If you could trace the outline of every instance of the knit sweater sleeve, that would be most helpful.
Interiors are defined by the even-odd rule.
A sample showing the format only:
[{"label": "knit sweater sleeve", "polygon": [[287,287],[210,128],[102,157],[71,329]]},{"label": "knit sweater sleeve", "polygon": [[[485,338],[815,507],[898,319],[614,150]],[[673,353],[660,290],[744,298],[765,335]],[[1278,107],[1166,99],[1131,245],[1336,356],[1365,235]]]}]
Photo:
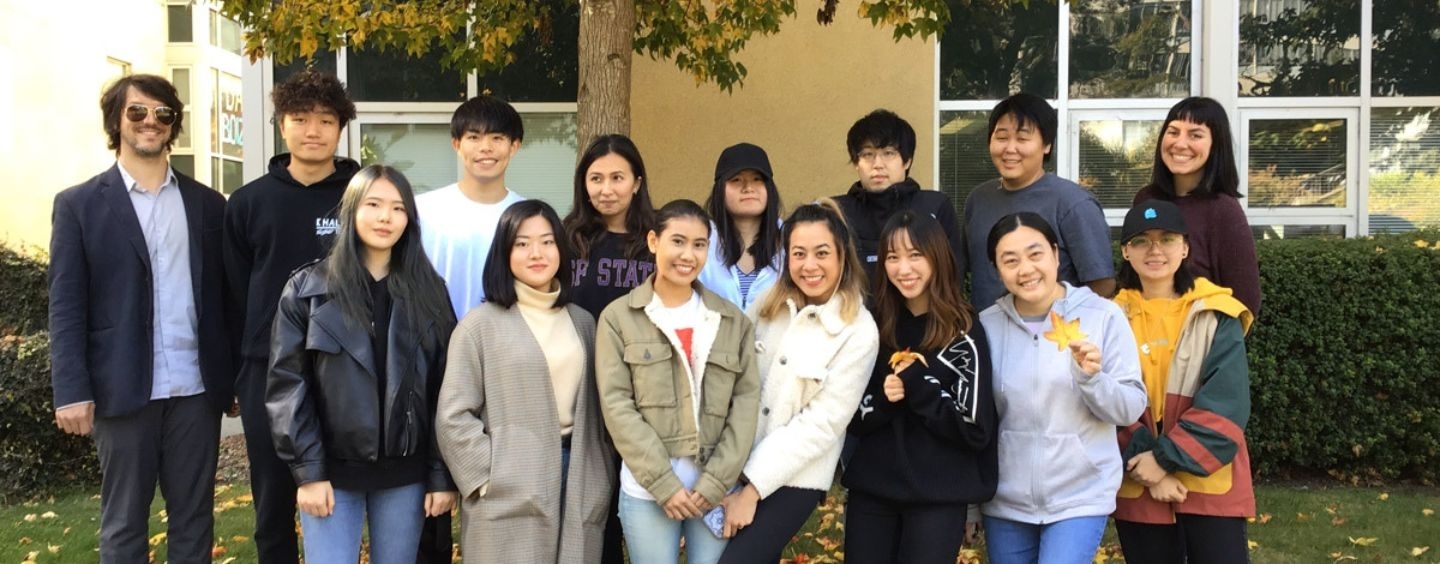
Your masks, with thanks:
[{"label": "knit sweater sleeve", "polygon": [[1211,347],[1203,363],[1201,384],[1195,394],[1191,407],[1180,414],[1178,422],[1155,443],[1154,452],[1158,464],[1168,472],[1183,471],[1205,477],[1231,462],[1238,451],[1250,413],[1249,378],[1242,325],[1238,319],[1222,315],[1218,321]]},{"label": "knit sweater sleeve", "polygon": [[1212,205],[1214,212],[1208,216],[1211,224],[1207,226],[1210,238],[1209,245],[1211,256],[1212,282],[1231,289],[1234,296],[1258,317],[1262,302],[1257,254],[1254,237],[1243,210],[1234,198],[1222,195],[1214,198]]}]

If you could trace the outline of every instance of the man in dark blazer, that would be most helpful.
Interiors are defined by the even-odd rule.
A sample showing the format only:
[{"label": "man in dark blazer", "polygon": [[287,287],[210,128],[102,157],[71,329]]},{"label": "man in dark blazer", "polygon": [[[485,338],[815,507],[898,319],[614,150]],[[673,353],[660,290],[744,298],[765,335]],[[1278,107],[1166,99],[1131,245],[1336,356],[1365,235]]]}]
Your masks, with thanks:
[{"label": "man in dark blazer", "polygon": [[221,233],[225,200],[220,194],[171,169],[166,155],[182,128],[183,106],[173,85],[157,75],[134,75],[121,78],[104,92],[100,100],[109,147],[117,152],[116,166],[57,195],[54,202],[49,273],[52,382],[58,427],[79,436],[93,433],[102,467],[100,562],[148,562],[148,511],[158,480],[168,511],[168,559],[173,563],[210,562],[213,543],[213,492],[221,414],[233,404],[233,377],[225,327]]}]

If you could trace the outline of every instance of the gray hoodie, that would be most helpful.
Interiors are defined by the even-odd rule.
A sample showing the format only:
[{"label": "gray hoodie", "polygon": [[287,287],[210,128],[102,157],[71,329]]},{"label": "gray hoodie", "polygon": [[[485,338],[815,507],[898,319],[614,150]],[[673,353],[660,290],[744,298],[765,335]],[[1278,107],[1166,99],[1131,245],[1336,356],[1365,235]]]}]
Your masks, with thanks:
[{"label": "gray hoodie", "polygon": [[979,316],[988,336],[994,365],[996,404],[1000,419],[998,430],[999,480],[996,496],[982,507],[984,515],[1031,524],[1045,524],[1076,517],[1108,515],[1113,512],[1123,470],[1115,429],[1136,421],[1148,404],[1140,369],[1138,351],[1131,328],[1120,307],[1085,288],[1065,284],[1066,294],[1051,306],[1066,322],[1080,319],[1080,328],[1101,351],[1102,369],[1088,378],[1066,351],[1042,335],[1054,328],[1047,317],[1041,330],[1034,333],[1014,308],[1013,296],[1007,294]]}]

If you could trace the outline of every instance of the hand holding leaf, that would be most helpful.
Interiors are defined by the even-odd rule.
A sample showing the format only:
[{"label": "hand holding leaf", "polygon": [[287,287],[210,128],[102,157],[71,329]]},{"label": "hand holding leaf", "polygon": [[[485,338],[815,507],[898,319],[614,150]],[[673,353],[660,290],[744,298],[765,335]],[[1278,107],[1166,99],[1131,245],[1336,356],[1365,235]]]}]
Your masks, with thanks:
[{"label": "hand holding leaf", "polygon": [[1057,350],[1062,351],[1076,341],[1082,341],[1089,336],[1080,329],[1080,320],[1076,318],[1068,322],[1064,321],[1058,313],[1052,310],[1050,316],[1052,330],[1044,333],[1045,338],[1057,344]]}]

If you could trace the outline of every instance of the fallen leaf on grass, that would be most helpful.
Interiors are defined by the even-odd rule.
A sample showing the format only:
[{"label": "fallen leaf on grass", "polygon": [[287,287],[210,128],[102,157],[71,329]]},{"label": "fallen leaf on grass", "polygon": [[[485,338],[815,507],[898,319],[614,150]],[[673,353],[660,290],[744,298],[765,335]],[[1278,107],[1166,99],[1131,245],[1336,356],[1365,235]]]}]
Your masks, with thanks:
[{"label": "fallen leaf on grass", "polygon": [[167,533],[161,532],[149,538],[149,545],[153,547],[157,546],[165,540],[167,536]]},{"label": "fallen leaf on grass", "polygon": [[1388,492],[1383,492],[1378,495],[1378,500],[1382,501],[1386,501],[1390,498]]},{"label": "fallen leaf on grass", "polygon": [[47,545],[48,551],[52,554],[58,554],[62,547],[62,545]]},{"label": "fallen leaf on grass", "polygon": [[1362,537],[1358,538],[1354,537],[1347,537],[1351,544],[1357,546],[1372,546],[1378,541],[1378,537]]},{"label": "fallen leaf on grass", "polygon": [[1252,540],[1247,540],[1247,546],[1248,550],[1252,551],[1259,548],[1259,542]]},{"label": "fallen leaf on grass", "polygon": [[1272,515],[1267,513],[1262,513],[1255,517],[1251,517],[1247,518],[1247,523],[1253,523],[1266,524],[1272,519]]},{"label": "fallen leaf on grass", "polygon": [[1413,547],[1410,552],[1411,557],[1417,557],[1427,552],[1430,548],[1428,545],[1423,547]]},{"label": "fallen leaf on grass", "polygon": [[242,543],[250,541],[249,537],[242,535],[235,535],[231,537],[232,542]]},{"label": "fallen leaf on grass", "polygon": [[38,519],[38,515],[34,514],[27,514],[22,518],[26,522],[33,522]]},{"label": "fallen leaf on grass", "polygon": [[1343,517],[1337,516],[1332,518],[1331,522],[1332,526],[1336,526],[1337,527],[1342,525],[1346,523],[1346,519]]},{"label": "fallen leaf on grass", "polygon": [[1329,556],[1333,561],[1338,562],[1348,560],[1358,560],[1355,556],[1342,553],[1337,551],[1329,554]]},{"label": "fallen leaf on grass", "polygon": [[51,511],[48,511],[40,515],[40,519],[54,519],[58,515]]},{"label": "fallen leaf on grass", "polygon": [[1434,510],[1430,508],[1423,508],[1421,512],[1424,516],[1429,517],[1434,515]]},{"label": "fallen leaf on grass", "polygon": [[1298,522],[1306,522],[1310,520],[1311,516],[1308,514],[1301,512],[1297,512],[1296,518]]},{"label": "fallen leaf on grass", "polygon": [[40,553],[37,551],[32,551],[27,554],[27,558],[21,564],[35,564],[37,558]]}]

